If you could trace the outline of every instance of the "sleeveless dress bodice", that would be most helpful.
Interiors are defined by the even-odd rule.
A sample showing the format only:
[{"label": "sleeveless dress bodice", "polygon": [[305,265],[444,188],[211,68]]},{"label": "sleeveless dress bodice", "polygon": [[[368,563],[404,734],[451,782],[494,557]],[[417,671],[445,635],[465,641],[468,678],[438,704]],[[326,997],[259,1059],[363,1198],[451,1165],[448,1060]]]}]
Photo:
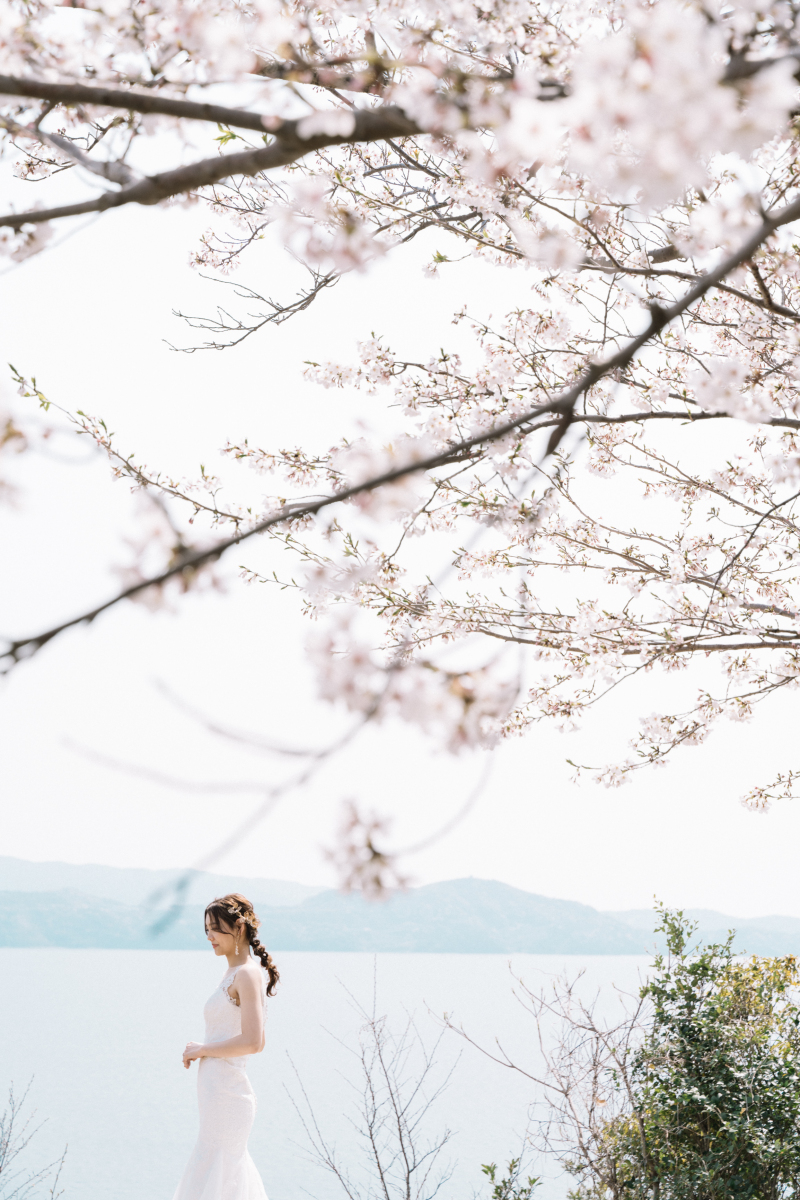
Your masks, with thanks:
[{"label": "sleeveless dress bodice", "polygon": [[[256,1098],[246,1072],[249,1055],[228,1058],[201,1058],[198,1063],[197,1083],[200,1126],[198,1139],[173,1200],[267,1200],[265,1189],[247,1148],[247,1141],[256,1113]],[[241,1010],[227,992],[239,967],[228,970],[204,1007],[206,1045],[241,1035]],[[266,974],[259,971],[262,999],[266,1011]]]},{"label": "sleeveless dress bodice", "polygon": [[[203,1012],[205,1023],[204,1043],[212,1043],[226,1040],[241,1034],[241,1010],[229,994],[229,988],[233,982],[238,968],[234,968],[226,972],[218,986],[206,1002]],[[234,1058],[212,1061],[225,1061],[244,1070],[251,1056],[238,1056]],[[262,972],[262,1002],[266,1016],[266,974]],[[199,1063],[210,1061],[203,1059]]]}]

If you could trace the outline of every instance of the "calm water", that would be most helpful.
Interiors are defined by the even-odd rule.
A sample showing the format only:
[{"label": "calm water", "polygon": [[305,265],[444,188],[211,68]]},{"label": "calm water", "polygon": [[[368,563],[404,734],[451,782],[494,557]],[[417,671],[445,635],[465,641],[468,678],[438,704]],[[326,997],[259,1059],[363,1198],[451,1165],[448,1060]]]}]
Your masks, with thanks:
[{"label": "calm water", "polygon": [[[226,966],[206,952],[0,949],[0,1088],[34,1079],[32,1094],[39,1118],[48,1121],[33,1143],[31,1162],[55,1156],[69,1142],[64,1200],[170,1200],[196,1135],[195,1069],[184,1071],[179,1056],[187,1039],[202,1039],[202,1007]],[[397,1030],[410,1013],[427,1043],[435,1041],[444,1011],[489,1047],[495,1037],[521,1066],[537,1064],[533,1022],[513,995],[509,959],[501,956],[289,953],[277,956],[284,983],[270,1006],[265,1052],[251,1063],[250,1075],[260,1103],[250,1146],[271,1200],[345,1200],[338,1183],[309,1159],[307,1137],[291,1098],[302,1107],[301,1081],[322,1132],[337,1148],[342,1163],[358,1170],[359,1152],[352,1124],[359,1093],[358,1034],[362,1022],[353,1000],[371,1009],[375,977],[377,1010]],[[519,1151],[535,1089],[528,1079],[496,1065],[451,1033],[444,1036],[437,1053],[443,1075],[456,1062],[453,1079],[429,1115],[426,1129],[433,1137],[446,1126],[454,1135],[445,1153],[455,1172],[440,1194],[443,1200],[468,1200],[482,1189],[481,1163],[505,1161]],[[612,999],[612,988],[634,989],[647,960],[630,957],[564,958],[519,955],[510,960],[512,970],[536,988],[554,974],[585,970],[585,986]],[[539,1163],[547,1178],[540,1200],[557,1200],[565,1191],[555,1167]]]}]

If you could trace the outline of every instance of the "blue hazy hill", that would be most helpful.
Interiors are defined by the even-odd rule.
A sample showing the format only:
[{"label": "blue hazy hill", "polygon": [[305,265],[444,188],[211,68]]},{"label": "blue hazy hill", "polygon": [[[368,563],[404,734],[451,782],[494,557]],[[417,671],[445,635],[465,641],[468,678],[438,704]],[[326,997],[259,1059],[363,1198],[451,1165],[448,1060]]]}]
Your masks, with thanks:
[{"label": "blue hazy hill", "polygon": [[[642,935],[617,920],[581,904],[534,895],[495,881],[467,879],[423,886],[393,896],[383,903],[368,903],[362,896],[326,891],[292,906],[259,908],[262,940],[272,948],[285,950],[398,952],[627,954],[642,952]],[[202,908],[189,903],[161,935],[153,935],[154,910],[68,889],[44,892],[0,891],[0,945],[117,948],[201,948],[204,944]]]},{"label": "blue hazy hill", "polygon": [[[275,881],[228,876],[198,876],[190,901],[158,937],[152,931],[159,913],[142,903],[155,889],[175,879],[178,872],[155,872],[63,864],[38,864],[0,858],[0,946],[32,947],[200,949],[205,945],[202,920],[204,902],[225,890],[243,891],[254,901],[262,921],[262,940],[273,950],[396,952],[439,953],[650,954],[660,941],[654,936],[655,914],[647,909],[608,913],[578,903],[533,894],[496,881],[469,878],[427,885],[396,894],[383,903],[368,903],[362,897]],[[770,955],[800,953],[800,920],[791,917],[733,918],[708,910],[687,910],[687,915],[698,922],[698,936],[707,941],[723,941],[731,927],[736,928],[737,951]]]},{"label": "blue hazy hill", "polygon": [[327,892],[310,898],[294,908],[270,913],[270,935],[275,945],[289,949],[457,953],[540,953],[620,954],[641,952],[642,939],[638,932],[586,905],[532,894],[493,880],[464,879],[422,886],[396,895],[381,903],[366,903],[361,896]]},{"label": "blue hazy hill", "polygon": [[[683,909],[685,916],[697,924],[697,937],[705,942],[725,942],[730,930],[735,930],[734,949],[741,954],[754,954],[766,956],[796,955],[800,958],[800,919],[777,915],[755,918],[739,918],[727,916],[709,909]],[[664,942],[653,935],[654,915],[652,910],[640,909],[606,914],[645,936],[649,949],[657,944],[660,949]]]},{"label": "blue hazy hill", "polygon": [[[0,891],[48,892],[70,890],[134,906],[141,904],[160,888],[167,887],[184,872],[177,869],[120,868],[96,864],[74,864],[59,862],[37,862],[0,856]],[[287,881],[194,871],[186,899],[189,903],[204,904],[214,897],[232,891],[244,892],[255,904],[270,907],[296,904],[325,889]]]}]

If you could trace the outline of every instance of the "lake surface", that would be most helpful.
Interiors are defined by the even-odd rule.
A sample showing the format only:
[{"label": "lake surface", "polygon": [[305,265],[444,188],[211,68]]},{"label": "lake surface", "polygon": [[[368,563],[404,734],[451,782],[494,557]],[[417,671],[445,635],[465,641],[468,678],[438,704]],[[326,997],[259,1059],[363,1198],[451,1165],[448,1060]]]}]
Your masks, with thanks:
[{"label": "lake surface", "polygon": [[[39,1120],[48,1119],[29,1149],[30,1164],[46,1162],[70,1144],[63,1180],[67,1200],[170,1200],[196,1137],[195,1067],[185,1072],[179,1059],[186,1040],[203,1038],[202,1006],[226,967],[208,952],[0,949],[0,1091],[13,1081],[18,1091],[33,1077],[31,1096]],[[276,957],[283,981],[269,1008],[266,1050],[251,1062],[249,1073],[260,1102],[250,1147],[271,1200],[346,1200],[340,1184],[309,1157],[304,1091],[321,1132],[336,1148],[340,1161],[358,1177],[363,1153],[353,1126],[362,1089],[357,1051],[364,1010],[386,1015],[389,1030],[399,1031],[411,1015],[423,1040],[431,1047],[440,1033],[444,1012],[490,1049],[495,1038],[523,1068],[538,1064],[534,1022],[513,994],[514,972],[537,991],[555,975],[585,973],[580,987],[601,993],[603,1007],[617,1004],[614,988],[635,991],[648,959],[621,957],[286,953]],[[445,1033],[436,1052],[439,1082],[455,1067],[450,1082],[426,1117],[425,1133],[433,1139],[446,1127],[454,1133],[443,1155],[454,1172],[439,1194],[442,1200],[468,1200],[475,1194],[488,1195],[480,1164],[503,1163],[520,1151],[536,1092],[531,1080],[495,1064],[450,1031]],[[531,1169],[546,1176],[538,1200],[560,1200],[567,1188],[556,1164],[531,1161]]]}]

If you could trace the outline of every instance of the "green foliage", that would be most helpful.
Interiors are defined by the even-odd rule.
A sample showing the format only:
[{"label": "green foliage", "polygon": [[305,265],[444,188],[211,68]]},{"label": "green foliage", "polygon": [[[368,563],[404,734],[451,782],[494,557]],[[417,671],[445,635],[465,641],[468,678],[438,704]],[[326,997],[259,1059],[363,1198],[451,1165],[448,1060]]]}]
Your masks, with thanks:
[{"label": "green foliage", "polygon": [[524,1181],[520,1179],[520,1159],[512,1159],[508,1164],[506,1177],[497,1181],[497,1164],[484,1164],[481,1169],[484,1175],[488,1176],[493,1186],[491,1195],[493,1200],[531,1200],[532,1194],[541,1181],[538,1177],[530,1176]]},{"label": "green foliage", "polygon": [[237,140],[244,140],[240,135],[234,132],[228,127],[218,124],[219,135],[213,139],[219,143],[221,149],[230,142]]},{"label": "green foliage", "polygon": [[746,962],[734,959],[731,932],[726,943],[690,948],[695,928],[678,913],[660,909],[660,929],[665,934],[669,953],[656,958],[652,975],[640,992],[648,1007],[642,1040],[630,1059],[630,1068],[613,1081],[620,1101],[613,1116],[596,1130],[596,1148],[606,1165],[602,1172],[587,1170],[587,1157],[580,1155],[570,1169],[582,1179],[574,1197],[623,1197],[630,1200],[789,1200],[800,1195],[800,1012],[797,1001],[798,968],[794,958],[753,958]]}]

